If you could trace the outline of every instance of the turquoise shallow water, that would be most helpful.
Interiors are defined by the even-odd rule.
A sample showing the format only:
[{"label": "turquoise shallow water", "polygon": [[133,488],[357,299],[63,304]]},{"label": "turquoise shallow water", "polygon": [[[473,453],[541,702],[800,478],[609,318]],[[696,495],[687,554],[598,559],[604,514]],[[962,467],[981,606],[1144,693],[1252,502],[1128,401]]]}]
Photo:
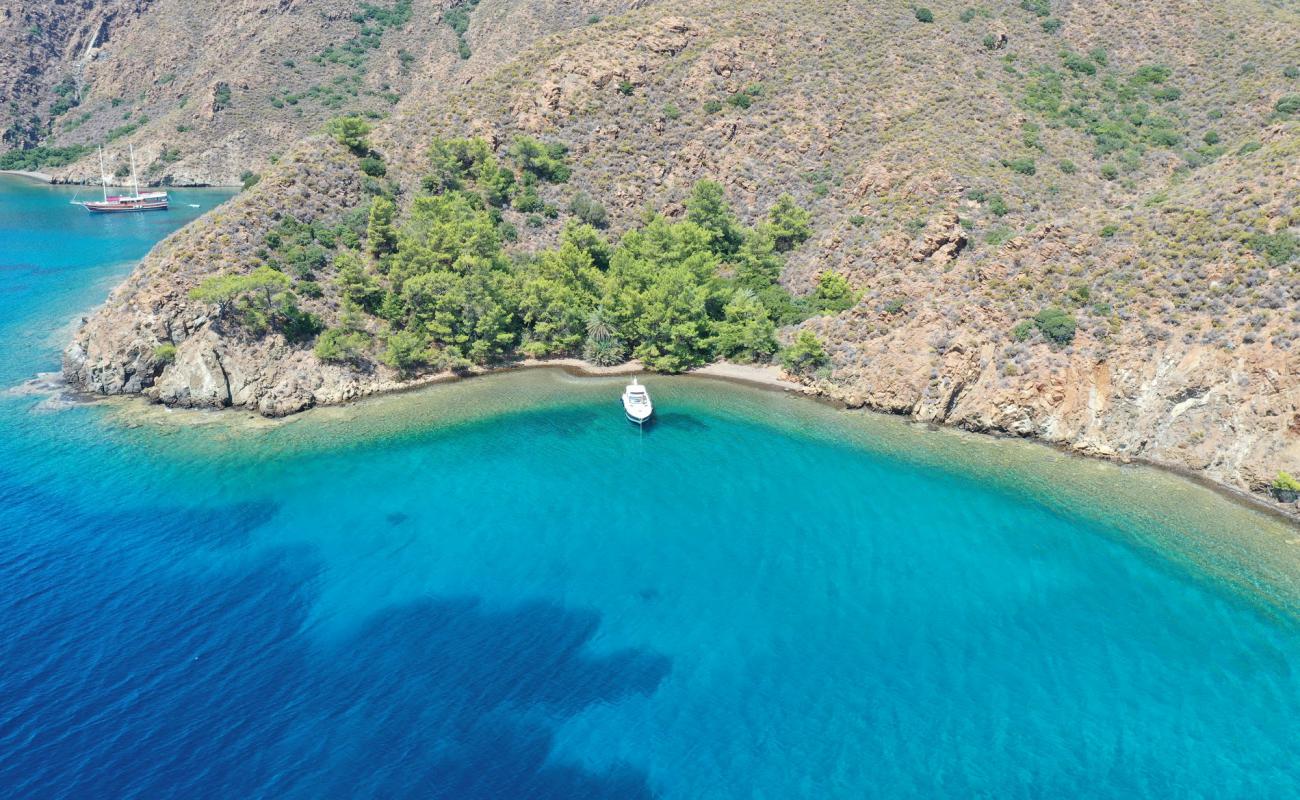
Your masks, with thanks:
[{"label": "turquoise shallow water", "polygon": [[[1300,532],[1170,475],[1072,459],[1042,447],[942,432],[717,382],[650,376],[661,418],[642,436],[623,422],[616,400],[621,382],[547,370],[495,376],[268,423],[243,416],[166,412],[131,402],[66,407],[22,391],[0,397],[0,790],[0,796],[59,797],[829,798],[944,796],[1035,797],[1293,797],[1300,791],[1294,744],[1300,731]],[[56,366],[67,322],[100,300],[135,259],[182,217],[96,220],[69,214],[62,191],[0,182],[0,376],[8,387]],[[206,208],[219,195],[192,194]]]}]

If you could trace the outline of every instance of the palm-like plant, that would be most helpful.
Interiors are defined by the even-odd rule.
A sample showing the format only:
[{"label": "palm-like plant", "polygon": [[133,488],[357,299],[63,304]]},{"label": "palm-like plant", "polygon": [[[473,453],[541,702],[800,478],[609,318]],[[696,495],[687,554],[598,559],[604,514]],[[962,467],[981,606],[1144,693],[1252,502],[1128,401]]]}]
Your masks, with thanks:
[{"label": "palm-like plant", "polygon": [[623,362],[626,358],[626,348],[621,340],[612,336],[599,339],[590,336],[583,347],[583,359],[598,366],[612,366]]},{"label": "palm-like plant", "polygon": [[589,339],[599,341],[611,339],[614,335],[614,329],[612,324],[608,319],[603,307],[593,310],[588,316],[586,322],[586,328]]}]

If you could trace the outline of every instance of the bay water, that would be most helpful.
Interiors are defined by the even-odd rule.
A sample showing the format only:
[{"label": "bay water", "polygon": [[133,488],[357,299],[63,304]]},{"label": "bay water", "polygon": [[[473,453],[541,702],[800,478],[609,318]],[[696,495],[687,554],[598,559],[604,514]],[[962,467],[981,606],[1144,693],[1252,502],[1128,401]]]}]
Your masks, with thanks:
[{"label": "bay water", "polygon": [[67,204],[73,192],[0,177],[0,706],[0,796],[31,798],[431,798],[1300,797],[1300,530],[1171,474],[1074,458],[1035,444],[940,431],[796,397],[698,378],[646,376],[660,413],[643,433],[622,419],[619,378],[582,378],[551,369],[500,374],[267,422],[240,412],[171,412],[133,400],[71,404],[29,379],[53,371],[75,325],[159,238],[228,196],[220,191],[177,190],[169,213],[94,218]]}]

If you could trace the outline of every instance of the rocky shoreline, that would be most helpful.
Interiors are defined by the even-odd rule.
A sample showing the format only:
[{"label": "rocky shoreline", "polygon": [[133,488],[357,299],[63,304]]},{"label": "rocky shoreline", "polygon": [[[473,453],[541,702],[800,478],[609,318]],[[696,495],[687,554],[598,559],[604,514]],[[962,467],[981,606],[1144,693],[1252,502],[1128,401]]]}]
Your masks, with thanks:
[{"label": "rocky shoreline", "polygon": [[[685,376],[725,381],[765,390],[798,394],[845,409],[907,417],[914,422],[999,438],[1028,440],[1079,457],[1150,467],[1171,473],[1217,492],[1225,498],[1295,524],[1300,523],[1300,503],[1278,503],[1268,494],[1233,485],[1181,464],[1148,457],[1131,458],[1079,447],[1076,443],[1057,441],[1004,429],[978,428],[959,423],[920,419],[893,409],[863,403],[842,393],[795,380],[775,365],[754,365],[717,362],[688,372]],[[414,392],[440,384],[521,370],[540,369],[559,369],[571,375],[585,377],[601,377],[642,373],[644,368],[637,360],[612,367],[600,367],[576,358],[552,359],[526,359],[501,366],[431,374],[402,381],[374,382],[342,401],[314,405],[344,405],[384,395]],[[216,406],[184,406],[166,403],[147,390],[137,395],[151,402],[175,407],[222,409]],[[79,399],[92,401],[107,395],[68,384]],[[48,392],[52,386],[47,375],[37,388]],[[244,408],[265,417],[273,418],[293,415],[267,415],[257,408]],[[242,410],[227,405],[225,410]]]}]

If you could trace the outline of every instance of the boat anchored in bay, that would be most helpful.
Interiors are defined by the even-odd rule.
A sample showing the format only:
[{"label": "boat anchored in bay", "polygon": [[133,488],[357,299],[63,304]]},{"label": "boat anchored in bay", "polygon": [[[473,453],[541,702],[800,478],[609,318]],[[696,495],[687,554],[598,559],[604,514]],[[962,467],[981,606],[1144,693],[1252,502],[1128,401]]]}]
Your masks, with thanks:
[{"label": "boat anchored in bay", "polygon": [[167,210],[170,202],[166,191],[140,192],[136,172],[133,146],[130,146],[130,157],[133,195],[109,196],[107,192],[109,181],[104,165],[103,151],[101,146],[99,153],[101,165],[101,182],[104,194],[102,201],[85,201],[78,203],[91,213],[113,213]]},{"label": "boat anchored in bay", "polygon": [[622,396],[622,401],[627,419],[632,422],[641,425],[648,421],[653,413],[653,405],[647,389],[634,378],[631,384],[627,386]]}]

